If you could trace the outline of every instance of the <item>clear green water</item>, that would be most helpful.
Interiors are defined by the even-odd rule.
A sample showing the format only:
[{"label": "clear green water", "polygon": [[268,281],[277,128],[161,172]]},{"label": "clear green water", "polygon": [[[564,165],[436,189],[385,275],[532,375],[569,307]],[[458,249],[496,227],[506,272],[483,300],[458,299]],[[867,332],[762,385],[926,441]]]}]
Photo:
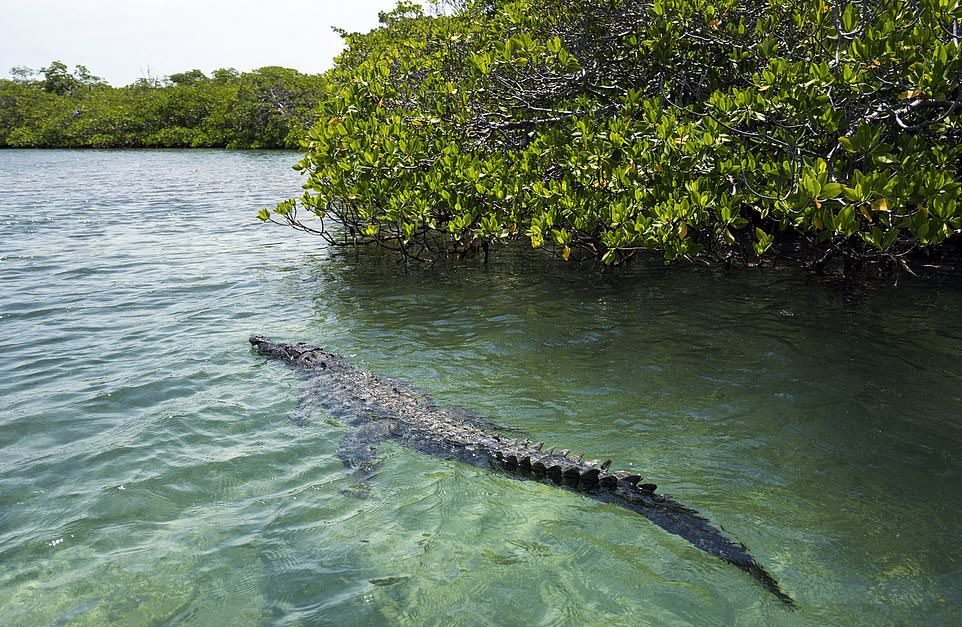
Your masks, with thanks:
[{"label": "clear green water", "polygon": [[[256,210],[298,190],[290,153],[0,151],[0,625],[286,624],[514,625],[519,624],[958,624],[962,619],[962,291],[956,285],[847,288],[776,271],[714,273],[692,268],[641,268],[610,274],[501,249],[487,267],[473,260],[414,270],[372,256],[325,252],[314,239],[255,223]],[[245,343],[251,332],[324,344],[369,367],[546,440],[632,467],[742,540],[799,604],[790,612],[744,573],[697,550],[638,516],[543,485],[526,483],[389,445],[367,500],[341,493],[351,487],[334,452],[345,429],[319,412],[301,426],[290,419],[302,383],[285,368],[256,358]]]}]

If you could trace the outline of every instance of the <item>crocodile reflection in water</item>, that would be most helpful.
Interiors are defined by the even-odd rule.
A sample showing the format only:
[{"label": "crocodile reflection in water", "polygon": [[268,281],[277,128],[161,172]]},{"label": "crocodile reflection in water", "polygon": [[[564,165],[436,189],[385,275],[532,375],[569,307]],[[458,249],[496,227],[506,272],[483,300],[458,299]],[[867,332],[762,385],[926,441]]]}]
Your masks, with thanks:
[{"label": "crocodile reflection in water", "polygon": [[702,551],[722,559],[746,571],[783,602],[793,606],[793,600],[781,590],[777,582],[751,556],[744,545],[729,538],[697,512],[656,491],[656,485],[640,482],[640,475],[610,471],[610,461],[600,463],[570,456],[568,451],[543,450],[543,444],[513,439],[465,419],[452,410],[437,406],[431,398],[417,393],[400,382],[356,368],[339,355],[308,344],[276,342],[257,334],[248,340],[258,352],[267,357],[283,360],[310,374],[310,397],[319,400],[327,410],[353,428],[340,444],[339,457],[348,465],[363,470],[374,466],[377,443],[391,438],[408,447],[438,457],[454,459],[480,467],[546,483],[581,493],[588,497],[634,511],[669,532],[685,539]]}]

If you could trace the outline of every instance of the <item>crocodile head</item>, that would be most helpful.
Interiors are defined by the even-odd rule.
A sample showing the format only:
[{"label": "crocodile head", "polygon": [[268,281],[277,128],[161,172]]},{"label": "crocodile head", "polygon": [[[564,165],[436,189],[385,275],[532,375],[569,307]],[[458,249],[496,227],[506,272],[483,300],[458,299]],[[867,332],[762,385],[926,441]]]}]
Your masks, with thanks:
[{"label": "crocodile head", "polygon": [[267,357],[289,359],[289,353],[285,349],[288,345],[283,343],[275,342],[266,336],[262,335],[252,335],[249,339],[249,341],[256,351]]},{"label": "crocodile head", "polygon": [[261,354],[269,358],[280,359],[291,362],[295,365],[308,369],[319,368],[327,368],[328,361],[337,356],[305,343],[298,343],[294,344],[274,341],[264,335],[253,335],[248,339],[252,346]]}]

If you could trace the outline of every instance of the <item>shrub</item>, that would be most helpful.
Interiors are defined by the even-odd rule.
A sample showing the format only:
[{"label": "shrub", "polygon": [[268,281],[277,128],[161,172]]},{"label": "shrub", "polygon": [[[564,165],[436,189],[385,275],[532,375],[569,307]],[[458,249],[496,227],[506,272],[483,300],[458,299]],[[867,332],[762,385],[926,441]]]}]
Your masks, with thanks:
[{"label": "shrub", "polygon": [[261,212],[260,217],[324,236],[332,244],[378,243],[417,259],[478,249],[505,238],[529,238],[532,245],[616,264],[646,250],[661,252],[667,261],[697,257],[717,261],[761,259],[788,245],[805,252],[808,264],[817,269],[833,258],[856,264],[867,261],[898,261],[915,249],[939,245],[962,230],[959,195],[962,148],[962,68],[957,37],[962,27],[962,4],[957,0],[881,0],[796,2],[789,0],[476,0],[443,15],[427,16],[415,5],[403,3],[382,17],[382,26],[367,34],[345,34],[348,47],[326,77],[328,87],[299,168],[308,175],[303,196]]}]

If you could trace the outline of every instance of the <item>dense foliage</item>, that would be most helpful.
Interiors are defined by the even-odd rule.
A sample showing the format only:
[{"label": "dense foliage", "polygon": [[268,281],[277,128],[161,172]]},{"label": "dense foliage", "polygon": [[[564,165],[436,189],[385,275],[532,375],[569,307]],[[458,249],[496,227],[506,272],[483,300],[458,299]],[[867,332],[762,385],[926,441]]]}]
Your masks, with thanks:
[{"label": "dense foliage", "polygon": [[127,87],[113,88],[79,65],[72,73],[65,64],[56,61],[38,71],[14,67],[12,80],[0,80],[0,147],[208,147],[263,148],[295,147],[314,121],[313,108],[323,92],[323,79],[319,76],[302,74],[292,69],[268,66],[245,74],[229,69],[216,71],[209,77],[198,69],[175,74],[162,81],[143,79]]},{"label": "dense foliage", "polygon": [[844,260],[846,267],[868,261],[900,262],[909,252],[942,243],[962,230],[962,109],[959,0],[467,0],[445,15],[425,16],[417,5],[402,2],[372,33],[346,35],[348,47],[327,76],[328,88],[301,167],[308,174],[305,194],[261,213],[261,217],[320,234],[335,243],[375,242],[420,258],[487,247],[492,242],[519,236],[560,253],[619,263],[644,250],[660,251],[667,259],[754,260],[776,250],[804,255],[811,268]]}]

